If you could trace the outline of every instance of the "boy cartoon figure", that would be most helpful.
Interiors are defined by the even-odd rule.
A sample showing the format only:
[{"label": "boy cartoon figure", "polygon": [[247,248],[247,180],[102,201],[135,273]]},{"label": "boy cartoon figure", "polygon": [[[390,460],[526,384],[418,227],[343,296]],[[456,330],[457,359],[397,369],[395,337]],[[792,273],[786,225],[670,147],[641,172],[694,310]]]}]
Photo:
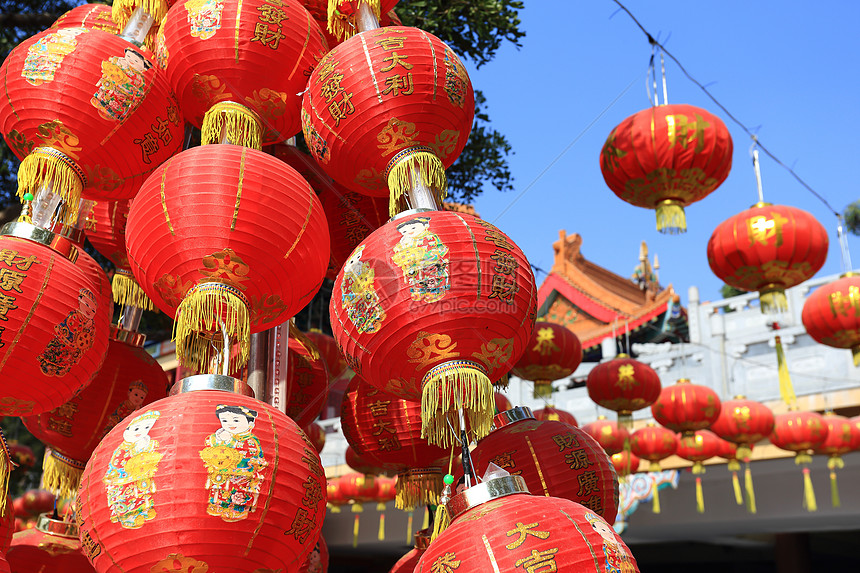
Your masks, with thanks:
[{"label": "boy cartoon figure", "polygon": [[143,100],[146,94],[146,87],[145,72],[152,67],[152,63],[136,50],[130,47],[125,49],[123,56],[112,56],[106,61],[102,61],[102,76],[97,85],[97,91],[91,99],[92,105],[98,110],[101,117],[107,120],[122,121],[136,109]]},{"label": "boy cartoon figure", "polygon": [[588,512],[583,516],[589,521],[593,528],[603,539],[603,550],[605,561],[606,573],[635,573],[635,568],[625,546],[620,542],[611,526],[605,521],[595,514]]},{"label": "boy cartoon figure", "polygon": [[41,371],[47,375],[60,377],[66,375],[79,361],[82,354],[91,348],[94,340],[93,327],[93,320],[97,312],[98,305],[94,294],[85,287],[79,290],[78,301],[78,309],[72,310],[62,322],[54,327],[54,336],[38,358]]},{"label": "boy cartoon figure", "polygon": [[160,411],[150,410],[132,419],[123,433],[123,440],[112,455],[103,479],[106,488],[108,503],[111,513],[111,521],[129,529],[137,529],[156,517],[156,513],[153,498],[156,491],[154,477],[163,454],[157,451],[159,444],[149,436],[149,432],[159,417]]},{"label": "boy cartoon figure", "polygon": [[444,298],[450,287],[448,267],[448,247],[442,243],[438,236],[430,230],[430,219],[426,217],[418,217],[399,223],[396,227],[402,237],[394,249],[393,262],[399,266],[410,289],[410,295],[413,301],[436,302]]},{"label": "boy cartoon figure", "polygon": [[127,393],[127,397],[114,411],[108,418],[106,425],[103,431],[103,437],[114,427],[122,421],[127,416],[138,409],[142,406],[148,393],[148,387],[140,380],[130,382]]},{"label": "boy cartoon figure", "polygon": [[184,4],[187,14],[187,21],[190,26],[190,36],[205,40],[212,37],[221,26],[221,20],[223,9],[223,2],[219,0],[190,0]]},{"label": "boy cartoon figure", "polygon": [[247,518],[249,512],[255,511],[262,483],[265,476],[263,471],[268,465],[263,453],[259,440],[253,433],[257,412],[247,407],[221,404],[216,407],[215,413],[222,427],[205,439],[205,447],[200,453],[208,473],[205,486],[209,491],[209,499],[207,509],[209,515],[220,517],[226,522],[234,522]]},{"label": "boy cartoon figure", "polygon": [[80,28],[65,28],[46,35],[29,47],[21,74],[24,79],[33,86],[37,86],[53,81],[55,73],[60,67],[65,57],[74,51],[77,45],[76,37],[87,30]]},{"label": "boy cartoon figure", "polygon": [[360,245],[349,257],[344,265],[344,276],[342,286],[342,305],[346,311],[349,319],[355,326],[359,333],[374,333],[378,331],[382,322],[386,319],[386,314],[380,303],[375,287],[375,270],[361,260],[362,255],[365,245]]}]

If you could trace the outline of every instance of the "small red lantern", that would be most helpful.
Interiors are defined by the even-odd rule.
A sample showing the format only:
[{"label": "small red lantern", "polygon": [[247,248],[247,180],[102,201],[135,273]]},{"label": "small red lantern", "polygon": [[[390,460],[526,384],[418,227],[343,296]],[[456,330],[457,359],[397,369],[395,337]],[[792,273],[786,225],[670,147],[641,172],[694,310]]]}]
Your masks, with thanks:
[{"label": "small red lantern", "polygon": [[659,376],[651,367],[624,354],[619,354],[616,358],[599,364],[589,372],[586,382],[589,398],[602,407],[618,412],[619,423],[628,428],[632,427],[632,412],[649,406],[659,397],[661,388]]},{"label": "small red lantern", "polygon": [[815,453],[829,456],[827,464],[830,471],[831,492],[832,506],[837,507],[841,506],[838,490],[836,474],[836,469],[844,468],[844,462],[841,456],[860,447],[860,430],[846,417],[836,415],[833,411],[824,412],[823,419],[828,428],[827,436],[824,442],[814,449]]},{"label": "small red lantern", "polygon": [[808,465],[812,464],[812,454],[814,450],[822,446],[827,439],[829,428],[827,423],[820,414],[813,412],[799,412],[790,407],[789,412],[775,416],[775,427],[769,439],[773,444],[782,449],[795,452],[795,463],[801,466],[804,480],[804,506],[809,512],[817,511],[817,504]]},{"label": "small red lantern", "polygon": [[479,441],[472,453],[472,462],[476,475],[483,475],[491,463],[512,474],[521,476],[532,494],[559,497],[580,503],[605,519],[614,519],[617,513],[618,497],[618,482],[610,460],[600,446],[585,430],[559,422],[535,420],[528,408],[519,407],[497,415],[494,420],[494,431]]},{"label": "small red lantern", "polygon": [[610,456],[610,459],[619,479],[623,478],[638,472],[641,461],[639,457],[626,450],[624,450]]},{"label": "small red lantern", "polygon": [[374,476],[382,472],[382,468],[376,461],[359,454],[355,449],[350,446],[348,446],[345,452],[345,462],[350,468],[359,473],[369,476]]},{"label": "small red lantern", "polygon": [[329,559],[329,552],[324,537],[320,535],[313,549],[307,558],[304,564],[299,568],[298,573],[325,573],[328,571]]},{"label": "small red lantern", "polygon": [[659,462],[675,454],[679,444],[677,435],[670,430],[657,425],[649,420],[645,427],[635,431],[630,437],[630,447],[633,454],[650,462],[648,472],[658,472],[662,469]]},{"label": "small red lantern", "polygon": [[509,399],[502,392],[494,391],[495,411],[496,414],[512,409],[512,405]]},{"label": "small red lantern", "polygon": [[62,15],[50,26],[49,30],[55,30],[63,28],[74,28],[78,27],[98,29],[109,33],[116,34],[120,33],[121,29],[113,20],[111,16],[112,6],[101,4],[84,4],[71,9]]},{"label": "small red lantern", "polygon": [[325,432],[321,426],[317,422],[313,422],[304,427],[304,431],[310,441],[314,446],[317,452],[321,453],[324,447],[326,440]]},{"label": "small red lantern", "polygon": [[597,441],[606,452],[610,456],[615,454],[625,449],[625,445],[628,443],[630,436],[628,429],[614,421],[609,421],[605,416],[599,415],[597,420],[583,426],[582,429]]},{"label": "small red lantern", "polygon": [[336,380],[348,369],[348,365],[337,347],[337,344],[333,337],[317,329],[312,328],[304,334],[317,348],[325,364],[332,382]]},{"label": "small red lantern", "polygon": [[347,499],[352,501],[352,512],[363,512],[363,503],[375,500],[377,489],[376,479],[373,474],[361,473],[350,473],[339,477],[339,483],[340,493]]},{"label": "small red lantern", "polygon": [[704,513],[704,500],[700,474],[705,474],[705,468],[702,462],[718,455],[720,446],[720,438],[714,433],[708,430],[703,429],[696,431],[693,435],[685,434],[680,438],[676,452],[678,456],[693,463],[692,472],[696,477],[696,490],[697,512]]},{"label": "small red lantern", "polygon": [[8,451],[10,460],[21,469],[28,470],[35,465],[35,454],[32,449],[28,445],[12,442],[8,444]]},{"label": "small red lantern", "polygon": [[576,370],[582,359],[582,348],[578,337],[566,327],[552,322],[537,321],[530,340],[526,345],[526,349],[512,371],[513,374],[525,380],[534,381],[534,398],[547,397],[552,393],[552,381],[568,377]]},{"label": "small red lantern", "polygon": [[355,373],[378,388],[405,400],[422,400],[423,436],[443,447],[459,441],[459,409],[464,410],[473,439],[489,432],[493,407],[493,381],[511,369],[527,343],[536,306],[536,289],[531,269],[522,251],[494,226],[472,215],[443,211],[428,211],[401,215],[373,233],[356,249],[338,276],[333,288],[330,313],[335,339]]},{"label": "small red lantern", "polygon": [[14,534],[11,546],[6,554],[6,558],[12,571],[16,573],[39,573],[47,571],[69,573],[94,573],[95,571],[82,551],[82,544],[78,537],[78,527],[73,523],[50,518],[48,513],[40,515],[35,527]]},{"label": "small red lantern", "polygon": [[708,262],[714,274],[726,283],[742,290],[759,292],[761,311],[767,313],[782,312],[788,309],[784,290],[808,280],[822,267],[826,259],[829,244],[826,229],[809,213],[795,207],[758,203],[752,207],[726,220],[715,229],[707,245]]},{"label": "small red lantern", "polygon": [[549,406],[534,411],[534,415],[537,420],[559,421],[574,426],[579,426],[577,420],[573,414],[564,410],[547,405]]},{"label": "small red lantern", "polygon": [[341,268],[358,245],[370,234],[389,221],[389,207],[387,198],[369,197],[349,190],[333,182],[330,186],[324,187],[318,192],[327,219],[330,236],[331,254],[327,278],[334,280]]},{"label": "small red lantern", "polygon": [[705,429],[715,422],[720,415],[721,405],[718,395],[711,389],[705,386],[692,384],[689,379],[679,379],[675,385],[663,389],[659,397],[651,408],[653,416],[657,422],[673,431],[681,433],[686,437],[692,436],[695,431]]},{"label": "small red lantern", "polygon": [[53,510],[55,502],[55,496],[50,492],[44,489],[32,489],[25,492],[22,497],[21,510],[19,513],[16,508],[16,514],[33,516],[37,516],[42,513],[50,512]]},{"label": "small red lantern", "polygon": [[657,228],[660,232],[673,234],[686,232],[686,222],[683,207],[704,198],[721,185],[731,170],[733,146],[729,131],[721,120],[704,109],[689,105],[676,104],[651,107],[629,117],[611,131],[601,151],[600,160],[601,171],[608,186],[619,198],[635,206],[657,210]]},{"label": "small red lantern", "polygon": [[747,461],[751,452],[752,445],[770,436],[774,427],[775,419],[772,411],[762,403],[746,399],[745,396],[740,395],[721,404],[720,413],[716,421],[709,428],[720,437],[738,445],[737,457],[742,460]]},{"label": "small red lantern", "polygon": [[414,547],[396,562],[389,573],[413,573],[417,564],[424,553],[430,545],[431,537],[431,533],[429,529],[426,529],[415,532],[414,537]]},{"label": "small red lantern", "polygon": [[341,511],[340,507],[350,501],[344,497],[340,490],[340,477],[333,477],[327,479],[327,506],[331,511],[333,513],[340,513]]},{"label": "small red lantern", "polygon": [[855,366],[860,365],[860,275],[849,272],[840,276],[838,280],[818,288],[809,296],[804,304],[802,314],[802,322],[808,334],[819,343],[836,348],[851,348]]},{"label": "small red lantern", "polygon": [[301,427],[305,427],[318,417],[324,406],[328,397],[328,388],[329,378],[325,364],[314,344],[296,329],[291,329],[291,335],[288,342],[289,355],[287,367],[288,371],[287,378],[289,386],[289,398],[286,409],[287,415],[291,418]]}]

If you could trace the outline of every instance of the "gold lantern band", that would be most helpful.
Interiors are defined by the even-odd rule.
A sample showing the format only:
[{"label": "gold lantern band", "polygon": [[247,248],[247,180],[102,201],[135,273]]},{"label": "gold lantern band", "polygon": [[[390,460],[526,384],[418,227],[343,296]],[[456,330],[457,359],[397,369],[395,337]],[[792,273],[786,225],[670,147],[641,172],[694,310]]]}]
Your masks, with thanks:
[{"label": "gold lantern band", "polygon": [[[447,196],[447,180],[444,166],[431,148],[424,146],[415,146],[400,151],[390,160],[383,174],[389,188],[389,212],[392,217],[400,211],[400,201],[404,194],[415,187],[422,186],[428,187],[435,197],[437,203],[441,203]],[[412,205],[412,207],[420,207],[425,205]]]},{"label": "gold lantern band", "polygon": [[396,495],[395,500],[395,508],[411,512],[417,505],[438,505],[438,494],[443,488],[442,467],[429,467],[427,468],[410,468],[403,472],[398,473],[395,488]]},{"label": "gold lantern band", "polygon": [[551,397],[553,390],[552,384],[550,380],[536,380],[532,383],[534,384],[533,391],[533,398],[538,399]]},{"label": "gold lantern band", "polygon": [[43,471],[41,487],[62,498],[73,496],[77,492],[86,463],[72,459],[48,448],[45,454],[43,462]]},{"label": "gold lantern band", "polygon": [[480,364],[465,360],[456,360],[443,363],[431,369],[422,379],[422,437],[427,439],[429,443],[446,448],[459,443],[461,431],[460,411],[466,421],[468,437],[472,440],[483,438],[491,431],[495,403],[493,386],[485,370]]},{"label": "gold lantern band", "polygon": [[676,200],[671,199],[667,199],[660,202],[656,207],[657,227],[658,231],[665,234],[681,234],[686,233],[686,221],[684,209],[682,203]]},{"label": "gold lantern band", "polygon": [[87,180],[84,172],[78,164],[65,154],[50,147],[39,147],[24,158],[19,167],[18,174],[18,196],[22,201],[26,193],[30,193],[35,197],[41,189],[48,188],[56,195],[60,196],[64,200],[63,223],[77,220],[81,194]]},{"label": "gold lantern band", "polygon": [[155,307],[142,288],[137,282],[130,270],[126,269],[116,269],[115,273],[112,280],[112,293],[114,302],[123,306],[130,306],[150,311],[154,311]]},{"label": "gold lantern band", "polygon": [[201,142],[204,146],[208,144],[229,143],[262,150],[262,124],[258,115],[249,108],[239,103],[228,101],[224,101],[211,106],[204,116],[201,132]]}]

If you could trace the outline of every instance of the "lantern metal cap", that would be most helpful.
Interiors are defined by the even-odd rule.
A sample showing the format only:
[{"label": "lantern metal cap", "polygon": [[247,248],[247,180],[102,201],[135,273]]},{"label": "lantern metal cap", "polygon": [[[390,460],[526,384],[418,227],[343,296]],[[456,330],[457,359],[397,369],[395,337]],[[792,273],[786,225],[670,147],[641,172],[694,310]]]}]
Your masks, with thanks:
[{"label": "lantern metal cap", "polygon": [[398,213],[390,218],[389,222],[397,220],[408,216],[426,212],[432,212],[437,210],[424,207],[420,207],[418,208],[409,209]]},{"label": "lantern metal cap", "polygon": [[745,400],[746,398],[746,396],[742,394],[738,394],[733,397],[734,400]]},{"label": "lantern metal cap", "polygon": [[71,225],[68,225],[62,222],[56,222],[51,230],[54,233],[67,238],[73,242],[77,246],[82,246],[85,238],[85,232],[83,228],[77,228]]},{"label": "lantern metal cap", "polygon": [[530,419],[534,420],[535,417],[530,407],[522,406],[517,406],[509,410],[504,411],[496,415],[493,419],[492,430],[497,430],[505,426],[521,421]]},{"label": "lantern metal cap", "polygon": [[39,515],[36,527],[39,531],[52,535],[68,538],[78,539],[79,535],[79,529],[76,523],[72,522],[68,522],[51,518],[49,513],[44,513]]},{"label": "lantern metal cap", "polygon": [[768,202],[760,201],[750,207],[751,208],[760,208],[772,206],[773,204]]},{"label": "lantern metal cap", "polygon": [[691,380],[688,378],[681,378],[676,381],[676,384],[691,384]]},{"label": "lantern metal cap", "polygon": [[200,374],[184,378],[174,385],[171,389],[170,396],[191,392],[205,390],[213,390],[224,391],[251,397],[255,397],[254,390],[243,381],[230,376],[215,374]]},{"label": "lantern metal cap", "polygon": [[69,238],[29,223],[13,221],[5,224],[0,231],[0,235],[10,236],[38,243],[50,248],[72,262],[76,262],[78,255],[78,249]]},{"label": "lantern metal cap", "polygon": [[843,273],[838,277],[841,278],[846,278],[851,277],[858,276],[859,273],[851,271],[846,271],[848,272]]},{"label": "lantern metal cap", "polygon": [[110,338],[111,340],[124,343],[134,347],[142,347],[146,340],[146,335],[138,332],[121,329],[118,325],[112,324],[110,328]]},{"label": "lantern metal cap", "polygon": [[457,517],[470,509],[495,499],[515,494],[530,493],[522,476],[510,475],[487,480],[472,487],[453,497],[446,505],[446,509],[452,521]]}]

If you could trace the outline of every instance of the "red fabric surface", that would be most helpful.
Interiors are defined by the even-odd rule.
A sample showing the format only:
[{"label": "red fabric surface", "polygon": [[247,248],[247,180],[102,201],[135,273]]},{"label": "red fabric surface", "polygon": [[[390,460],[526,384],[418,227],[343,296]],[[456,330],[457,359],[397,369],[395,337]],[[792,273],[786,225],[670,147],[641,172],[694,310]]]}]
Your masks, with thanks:
[{"label": "red fabric surface", "polygon": [[330,234],[331,254],[327,278],[334,280],[343,265],[357,246],[370,234],[389,220],[388,205],[388,198],[369,197],[349,190],[337,184],[323,188],[318,193],[326,214]]},{"label": "red fabric surface", "polygon": [[860,276],[848,273],[835,281],[819,287],[812,292],[806,300],[802,312],[802,321],[807,333],[820,343],[837,348],[860,348]]},{"label": "red fabric surface", "polygon": [[85,229],[86,237],[98,251],[112,262],[119,269],[130,270],[125,241],[125,232],[131,201],[99,201],[94,204]]},{"label": "red fabric surface", "polygon": [[815,412],[808,412],[791,411],[776,416],[774,429],[770,436],[770,442],[782,449],[797,452],[803,452],[821,447],[826,442],[829,431],[829,427],[823,416]]},{"label": "red fabric surface", "polygon": [[616,472],[618,477],[621,478],[637,472],[641,463],[641,459],[634,454],[623,449],[622,451],[614,454],[609,457]]},{"label": "red fabric surface", "polygon": [[313,422],[303,428],[304,431],[308,438],[314,446],[317,452],[321,453],[324,447],[326,439],[325,433],[321,426],[317,422]]},{"label": "red fabric surface", "polygon": [[318,417],[328,398],[328,391],[329,377],[323,357],[314,358],[311,353],[316,347],[308,348],[296,338],[290,337],[288,344],[289,351],[287,380],[289,387],[289,398],[286,410],[287,415],[291,418],[301,427],[306,427]]},{"label": "red fabric surface", "polygon": [[66,573],[95,573],[95,570],[81,551],[81,543],[78,538],[49,534],[33,528],[16,533],[13,537],[12,544],[6,555],[7,560],[12,572],[21,573],[61,572]]},{"label": "red fabric surface", "polygon": [[333,337],[316,329],[312,329],[304,333],[316,346],[320,353],[326,365],[331,380],[334,381],[349,367],[341,354]]},{"label": "red fabric surface", "polygon": [[849,418],[831,413],[823,414],[823,419],[828,429],[827,436],[823,443],[815,448],[815,453],[835,456],[839,456],[855,450],[860,446],[860,429],[853,424]]},{"label": "red fabric surface", "polygon": [[751,445],[770,436],[773,430],[775,421],[773,412],[768,407],[761,403],[743,398],[737,398],[728,401],[722,402],[719,416],[709,429],[725,440],[738,444]]},{"label": "red fabric surface", "polygon": [[117,34],[122,31],[119,26],[111,19],[112,7],[104,4],[84,4],[71,9],[62,15],[53,23],[49,29],[54,30],[62,28],[75,27],[95,28],[113,34]]},{"label": "red fabric surface", "polygon": [[535,325],[530,339],[523,354],[511,373],[525,380],[536,381],[552,381],[571,376],[582,361],[582,348],[578,337],[571,331],[562,325],[545,321],[537,321]]}]

